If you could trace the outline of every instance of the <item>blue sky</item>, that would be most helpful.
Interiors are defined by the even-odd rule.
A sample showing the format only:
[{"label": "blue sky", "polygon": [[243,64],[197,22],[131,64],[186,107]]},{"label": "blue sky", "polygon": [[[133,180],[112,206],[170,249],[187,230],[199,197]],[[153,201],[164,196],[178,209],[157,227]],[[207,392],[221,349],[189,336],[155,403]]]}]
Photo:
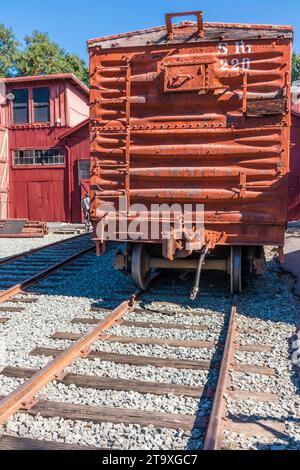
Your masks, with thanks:
[{"label": "blue sky", "polygon": [[289,24],[295,25],[295,36],[294,49],[300,54],[300,0],[221,0],[130,0],[100,0],[96,1],[62,0],[13,0],[1,3],[0,22],[12,27],[18,39],[20,40],[35,29],[49,33],[51,39],[63,46],[69,52],[75,52],[87,60],[86,40],[95,37],[161,25],[164,21],[164,13],[188,10],[203,10],[205,21],[212,21],[258,23]]}]

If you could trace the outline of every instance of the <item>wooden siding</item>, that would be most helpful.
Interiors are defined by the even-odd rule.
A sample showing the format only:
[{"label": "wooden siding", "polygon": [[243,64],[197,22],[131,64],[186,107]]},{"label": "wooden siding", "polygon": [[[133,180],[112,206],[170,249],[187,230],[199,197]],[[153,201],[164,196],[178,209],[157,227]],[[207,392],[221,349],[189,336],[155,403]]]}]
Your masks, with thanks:
[{"label": "wooden siding", "polygon": [[4,219],[7,218],[7,214],[8,204],[7,205],[8,197],[8,189],[9,175],[8,152],[8,134],[6,129],[1,127],[0,130],[0,219]]},{"label": "wooden siding", "polygon": [[292,117],[291,142],[292,144],[290,162],[289,189],[288,221],[300,220],[300,115],[294,114],[293,112]]},{"label": "wooden siding", "polygon": [[71,219],[73,223],[79,223],[82,221],[81,212],[81,190],[78,178],[78,160],[89,160],[90,156],[89,126],[88,121],[84,127],[75,131],[64,140],[61,140],[61,143],[66,145],[70,150],[69,155],[71,170],[71,178],[72,186],[69,190],[70,203],[71,207]]},{"label": "wooden siding", "polygon": [[[81,220],[80,211],[80,189],[77,185],[78,178],[77,173],[77,155],[86,155],[82,158],[89,159],[89,152],[81,151],[81,140],[88,139],[88,131],[87,127],[85,137],[77,136],[74,143],[75,150],[75,156],[69,160],[69,153],[64,143],[59,141],[59,136],[80,120],[84,120],[88,113],[87,93],[74,87],[70,79],[26,80],[7,83],[7,92],[17,88],[29,88],[50,86],[50,123],[13,124],[12,119],[12,103],[8,102],[5,107],[9,133],[9,172],[10,182],[9,205],[9,217],[16,218],[26,218],[33,220],[71,222]],[[56,147],[65,148],[65,166],[47,166],[41,167],[35,166],[17,167],[13,166],[13,151],[28,149],[47,149]],[[85,148],[89,149],[88,140]],[[28,105],[32,108],[32,103]]]}]

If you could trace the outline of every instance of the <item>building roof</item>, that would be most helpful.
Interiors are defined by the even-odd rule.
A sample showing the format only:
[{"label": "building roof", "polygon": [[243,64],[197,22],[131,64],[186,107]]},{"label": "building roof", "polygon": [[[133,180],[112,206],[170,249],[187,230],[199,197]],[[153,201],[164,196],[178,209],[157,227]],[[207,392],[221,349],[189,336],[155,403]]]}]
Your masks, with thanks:
[{"label": "building roof", "polygon": [[172,39],[168,39],[166,26],[161,26],[149,29],[146,29],[104,37],[88,40],[88,47],[114,48],[121,47],[120,48],[153,45],[167,45],[185,42],[190,43],[199,43],[207,41],[244,40],[271,38],[277,38],[279,35],[285,38],[293,38],[293,26],[265,25],[242,24],[226,23],[204,23],[204,37],[199,37],[196,30],[197,22],[186,21],[173,25],[174,34]]},{"label": "building roof", "polygon": [[88,96],[89,94],[89,88],[80,80],[72,73],[65,73],[61,74],[51,74],[47,75],[27,76],[22,76],[6,78],[0,79],[6,83],[22,83],[36,81],[62,80],[68,80],[72,82],[74,86],[80,89],[84,93]]},{"label": "building roof", "polygon": [[73,134],[77,132],[87,126],[88,128],[90,119],[88,118],[85,119],[71,129],[64,130],[57,138],[59,139],[57,140],[64,140],[64,139],[69,137]]}]

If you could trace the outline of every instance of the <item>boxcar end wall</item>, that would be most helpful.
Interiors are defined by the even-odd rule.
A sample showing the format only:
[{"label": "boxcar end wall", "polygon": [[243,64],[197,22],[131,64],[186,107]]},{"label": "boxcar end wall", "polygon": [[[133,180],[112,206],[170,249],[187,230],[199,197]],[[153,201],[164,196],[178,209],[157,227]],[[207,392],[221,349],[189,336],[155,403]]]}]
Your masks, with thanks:
[{"label": "boxcar end wall", "polygon": [[[90,57],[91,172],[92,216],[96,224],[102,215],[101,205],[109,203],[116,204],[119,196],[125,195],[128,205],[141,202],[148,207],[153,203],[195,202],[205,204],[205,222],[206,242],[211,238],[219,244],[256,245],[283,245],[287,215],[290,133],[290,104],[292,27],[286,26],[204,23],[203,29],[190,21],[172,26],[154,28],[89,41]],[[118,227],[115,234],[118,239]]]}]

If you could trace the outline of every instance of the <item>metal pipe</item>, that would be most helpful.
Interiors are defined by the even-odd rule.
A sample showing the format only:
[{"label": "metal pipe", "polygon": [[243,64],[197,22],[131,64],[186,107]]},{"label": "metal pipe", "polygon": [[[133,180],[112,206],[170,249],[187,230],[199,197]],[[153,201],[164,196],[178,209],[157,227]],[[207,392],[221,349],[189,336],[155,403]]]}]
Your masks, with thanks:
[{"label": "metal pipe", "polygon": [[[160,258],[150,257],[149,260],[149,268],[158,269],[173,269],[192,270],[196,270],[198,266],[198,259],[175,259],[172,261],[164,258]],[[218,270],[228,272],[228,264],[227,259],[206,259],[203,264],[203,270]]]},{"label": "metal pipe", "polygon": [[72,182],[73,178],[72,171],[72,159],[71,150],[69,146],[65,142],[65,148],[67,152],[67,158],[68,178],[68,205],[69,209],[68,214],[68,222],[71,223],[72,219],[72,201],[73,187]]},{"label": "metal pipe", "polygon": [[209,249],[208,245],[206,245],[201,251],[198,263],[195,279],[194,286],[191,292],[190,296],[191,300],[195,300],[199,291],[200,278],[201,274],[202,266],[206,255]]}]

